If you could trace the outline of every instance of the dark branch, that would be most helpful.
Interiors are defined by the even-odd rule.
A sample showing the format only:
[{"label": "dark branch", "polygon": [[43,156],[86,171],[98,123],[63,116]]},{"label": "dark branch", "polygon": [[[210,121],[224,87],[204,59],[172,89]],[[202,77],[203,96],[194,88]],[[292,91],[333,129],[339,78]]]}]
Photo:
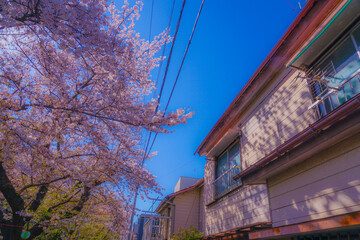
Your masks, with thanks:
[{"label": "dark branch", "polygon": [[30,211],[34,211],[34,212],[38,209],[46,195],[48,191],[49,185],[50,184],[45,184],[40,187],[36,195],[36,197],[31,204],[29,208]]},{"label": "dark branch", "polygon": [[29,184],[25,186],[20,190],[19,191],[18,193],[20,194],[27,189],[33,187],[48,185],[55,182],[65,179],[69,177],[69,175],[67,175],[62,177],[49,181],[50,182],[39,183],[33,184]]},{"label": "dark branch", "polygon": [[80,212],[83,208],[85,204],[88,200],[90,198],[91,192],[91,188],[87,186],[84,187],[84,192],[82,194],[80,198],[80,200],[76,206],[72,209],[73,211]]}]

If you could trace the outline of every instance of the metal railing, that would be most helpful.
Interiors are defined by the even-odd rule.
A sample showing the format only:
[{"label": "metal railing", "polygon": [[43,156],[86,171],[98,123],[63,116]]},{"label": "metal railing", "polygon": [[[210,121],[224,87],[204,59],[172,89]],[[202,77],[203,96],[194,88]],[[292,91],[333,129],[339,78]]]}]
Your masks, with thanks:
[{"label": "metal railing", "polygon": [[217,198],[223,195],[232,190],[238,186],[242,184],[241,180],[236,181],[232,178],[236,175],[241,172],[241,167],[239,166],[234,165],[222,174],[216,179],[212,182],[214,189],[214,197]]},{"label": "metal railing", "polygon": [[347,101],[359,93],[360,93],[360,69],[347,79],[341,82],[339,85],[332,87],[327,84],[332,80],[332,76],[322,76],[317,79],[313,80],[310,86],[314,92],[315,98],[315,102],[307,109],[316,109],[318,113],[319,117],[325,116],[345,102]]}]

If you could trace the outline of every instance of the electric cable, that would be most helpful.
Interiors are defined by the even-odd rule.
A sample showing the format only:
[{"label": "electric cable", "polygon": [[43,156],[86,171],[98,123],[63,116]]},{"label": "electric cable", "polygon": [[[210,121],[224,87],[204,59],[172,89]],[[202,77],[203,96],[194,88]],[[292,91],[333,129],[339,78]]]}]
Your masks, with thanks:
[{"label": "electric cable", "polygon": [[151,41],[151,37],[152,27],[153,13],[154,4],[154,0],[152,0],[151,12],[150,21],[149,36],[149,44]]},{"label": "electric cable", "polygon": [[[176,39],[181,21],[184,8],[186,1],[187,0],[183,0],[183,1],[179,17],[177,23],[174,35],[174,39],[172,43],[167,63],[163,80],[158,99],[158,104],[155,110],[155,114],[158,110],[159,103],[162,95],[162,94],[167,74],[171,59],[172,53]],[[136,199],[137,201],[138,192],[138,188],[137,186],[135,193],[134,200],[132,208],[132,212],[130,220],[129,232],[128,239],[130,240],[132,233],[131,235],[133,221],[135,213]],[[145,145],[147,146],[145,151],[143,160],[142,161],[141,166],[143,166],[146,158],[148,155],[146,150],[150,141],[151,135],[150,133],[148,143]],[[153,139],[156,139],[156,135],[155,138]]]},{"label": "electric cable", "polygon": [[[202,2],[199,10],[193,27],[192,32],[190,37],[185,51],[183,56],[181,64],[179,69],[174,83],[169,97],[165,108],[163,116],[164,116],[166,112],[170,102],[179,77],[185,60],[191,43],[200,15],[204,4],[205,0],[202,1]],[[158,134],[159,133],[156,133],[152,143],[148,152],[146,156],[150,153],[155,141]]]}]

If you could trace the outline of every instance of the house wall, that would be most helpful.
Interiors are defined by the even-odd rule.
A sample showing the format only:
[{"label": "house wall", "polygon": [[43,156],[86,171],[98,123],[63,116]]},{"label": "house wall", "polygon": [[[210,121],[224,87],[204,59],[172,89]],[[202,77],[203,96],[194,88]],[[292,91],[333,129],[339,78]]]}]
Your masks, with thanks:
[{"label": "house wall", "polygon": [[193,185],[199,181],[201,179],[197,178],[187,177],[181,176],[178,181],[174,188],[174,193],[181,190],[189,187]]},{"label": "house wall", "polygon": [[270,220],[269,208],[267,194],[267,189],[265,183],[260,185],[252,185],[241,187],[228,195],[223,197],[213,204],[206,207],[206,220],[205,235],[209,235],[234,229],[243,226],[259,222],[269,222]]},{"label": "house wall", "polygon": [[205,165],[204,176],[204,201],[205,205],[206,205],[210,203],[214,200],[214,188],[212,183],[215,179],[215,172],[216,164],[215,160],[208,160]]},{"label": "house wall", "polygon": [[205,210],[204,193],[204,189],[202,186],[200,189],[199,209],[199,230],[202,232],[206,231],[205,230]]},{"label": "house wall", "polygon": [[[258,99],[248,110],[247,114],[243,116],[238,125],[241,126],[240,150],[243,170],[247,168],[255,163],[278,146],[293,136],[307,127],[316,120],[314,111],[307,109],[312,103],[312,98],[306,82],[301,72],[289,69],[285,71],[274,80],[270,87],[269,85],[264,91],[268,97]],[[266,184],[253,185],[240,187],[232,193],[221,198],[215,201],[214,196],[214,189],[212,183],[215,179],[216,161],[208,161],[205,166],[204,195],[206,204],[210,204],[206,209],[206,218],[205,235],[209,235],[226,231],[259,222],[271,222],[270,211]]]},{"label": "house wall", "polygon": [[200,198],[200,191],[199,189],[195,189],[195,190],[187,192],[176,197],[173,202],[175,205],[175,215],[174,230],[176,233],[178,229],[183,228],[188,228],[191,226],[193,226],[199,229],[199,222],[200,208],[199,204]]},{"label": "house wall", "polygon": [[327,150],[319,153],[299,164],[273,177],[268,180],[269,197],[273,226],[275,227],[292,224],[339,215],[356,211],[360,211],[360,134],[358,133],[352,137],[334,146],[330,146]]},{"label": "house wall", "polygon": [[161,219],[160,222],[160,233],[161,239],[169,239],[171,238],[171,215],[172,209],[171,211],[172,206],[170,205],[165,205],[167,206],[163,208],[162,211],[159,212],[159,215],[167,217],[170,217],[169,219]]},{"label": "house wall", "polygon": [[280,79],[280,86],[273,92],[262,102],[258,103],[256,108],[251,112],[247,118],[241,121],[241,132],[242,130],[241,145],[242,168],[245,169],[249,167],[283,143],[307,127],[316,120],[314,111],[307,108],[312,104],[312,97],[306,82],[303,78],[303,73],[291,70],[287,70],[287,74],[284,79]]},{"label": "house wall", "polygon": [[142,240],[147,240],[151,239],[151,227],[152,227],[150,223],[150,220],[147,221],[145,220],[146,221],[143,228],[143,233]]}]

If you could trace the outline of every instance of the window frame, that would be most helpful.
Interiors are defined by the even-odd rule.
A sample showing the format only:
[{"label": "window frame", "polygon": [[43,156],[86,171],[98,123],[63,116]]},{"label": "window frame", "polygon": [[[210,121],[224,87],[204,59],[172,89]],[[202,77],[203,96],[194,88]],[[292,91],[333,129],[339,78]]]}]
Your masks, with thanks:
[{"label": "window frame", "polygon": [[[231,178],[237,174],[239,173],[237,173],[232,175],[227,173],[229,173],[234,167],[234,166],[238,166],[237,168],[240,173],[242,170],[242,163],[241,148],[240,141],[239,137],[236,139],[225,148],[225,150],[220,153],[216,158],[215,171],[215,180],[213,181],[214,189],[214,197],[215,199],[220,198],[229,192],[241,186],[242,184],[241,180],[236,181],[232,179]],[[240,159],[240,166],[236,165],[230,166],[231,165],[231,161],[232,159],[230,155],[230,152],[237,144],[238,150],[235,155],[238,155]],[[226,182],[226,186],[224,190],[219,193],[218,194],[218,189],[216,184],[215,184],[219,179],[220,178],[226,176],[224,175],[228,175]],[[220,159],[226,154],[227,154],[226,161],[226,169],[223,173],[219,175],[219,159]],[[230,183],[233,182],[232,184]]]},{"label": "window frame", "polygon": [[[360,31],[360,19],[356,19],[343,33],[342,36],[338,37],[330,46],[323,50],[319,57],[312,62],[309,69],[313,69],[317,71],[321,71],[320,66],[324,64],[329,57],[333,54],[349,40],[350,40],[354,49],[354,53],[358,53],[357,54],[360,61],[360,39],[356,39],[354,36],[355,31]],[[317,119],[321,119],[327,115],[335,109],[343,104],[353,97],[348,98],[343,86],[341,86],[340,90],[337,92],[329,94],[324,100],[323,102],[317,104],[315,108],[317,115]],[[314,105],[320,93],[315,93],[325,87],[317,82],[316,85],[309,85],[314,103]],[[353,78],[358,76],[360,82],[360,68],[350,75],[349,79]],[[337,95],[340,91],[344,91],[345,100],[340,103],[339,98]],[[338,99],[338,104],[332,102],[331,96],[336,96]],[[326,108],[330,106],[330,110]]]}]

